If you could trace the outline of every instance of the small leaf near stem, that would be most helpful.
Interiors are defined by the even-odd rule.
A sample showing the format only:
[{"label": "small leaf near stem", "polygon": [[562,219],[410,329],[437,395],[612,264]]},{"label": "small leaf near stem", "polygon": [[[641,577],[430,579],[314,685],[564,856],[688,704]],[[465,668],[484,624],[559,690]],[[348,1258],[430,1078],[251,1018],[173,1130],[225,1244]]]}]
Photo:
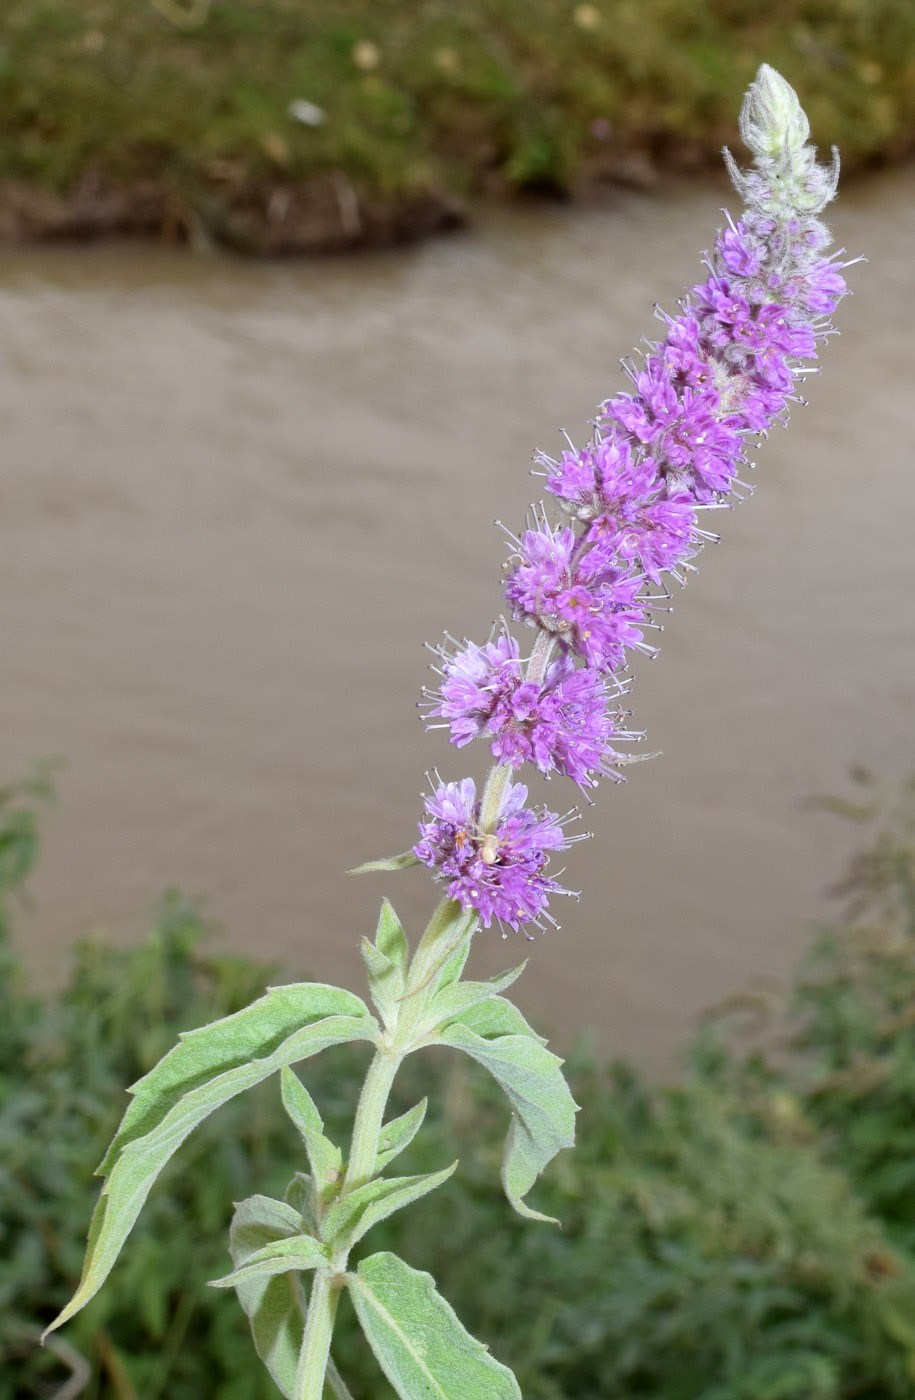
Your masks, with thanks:
[{"label": "small leaf near stem", "polygon": [[407,868],[420,863],[413,851],[409,850],[393,857],[371,860],[351,869],[347,873],[352,875],[396,871]]},{"label": "small leaf near stem", "polygon": [[462,945],[471,938],[477,927],[477,916],[472,912],[464,911],[459,902],[446,896],[439,902],[420,941],[407,974],[404,1001],[415,1001],[419,993],[424,991]]}]

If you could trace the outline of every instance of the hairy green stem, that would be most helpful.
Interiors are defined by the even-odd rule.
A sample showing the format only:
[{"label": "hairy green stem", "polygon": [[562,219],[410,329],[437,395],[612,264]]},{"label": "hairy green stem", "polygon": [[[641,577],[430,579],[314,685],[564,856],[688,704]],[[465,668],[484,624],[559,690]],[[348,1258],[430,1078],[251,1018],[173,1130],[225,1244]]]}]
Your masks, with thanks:
[{"label": "hairy green stem", "polygon": [[354,1123],[349,1160],[342,1190],[344,1195],[369,1181],[373,1174],[382,1124],[392,1083],[403,1058],[401,1053],[385,1048],[380,1048],[373,1059],[361,1092]]},{"label": "hairy green stem", "polygon": [[333,1281],[333,1276],[323,1270],[315,1274],[311,1290],[303,1339],[294,1386],[293,1400],[322,1400],[335,1315],[339,1296],[339,1285]]}]

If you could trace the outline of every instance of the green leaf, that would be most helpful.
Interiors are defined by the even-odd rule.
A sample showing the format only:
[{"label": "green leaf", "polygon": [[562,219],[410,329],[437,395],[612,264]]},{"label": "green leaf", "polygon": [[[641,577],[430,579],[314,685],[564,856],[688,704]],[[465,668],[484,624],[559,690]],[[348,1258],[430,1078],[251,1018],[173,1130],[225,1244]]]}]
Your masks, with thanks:
[{"label": "green leaf", "polygon": [[[507,1095],[513,1111],[502,1163],[502,1183],[509,1201],[517,1212],[529,1219],[554,1220],[526,1206],[523,1199],[545,1167],[560,1150],[574,1144],[574,1117],[577,1109],[561,1070],[562,1060],[546,1049],[543,1041],[532,1032],[519,1012],[501,997],[478,1004],[439,1032],[440,1041],[466,1052],[492,1074]],[[519,1021],[523,1029],[502,1030],[506,1026],[517,1028]]]},{"label": "green leaf", "polygon": [[[126,1113],[114,1142],[120,1152],[111,1169],[91,1221],[83,1274],[77,1292],[47,1330],[55,1329],[93,1297],[111,1270],[156,1177],[193,1128],[225,1102],[286,1066],[332,1045],[360,1039],[374,1040],[380,1028],[359,999],[339,989],[300,983],[296,987],[274,989],[245,1011],[188,1034],[135,1088],[137,1098]],[[362,1014],[319,1014],[340,1007]],[[277,1034],[277,1026],[286,1028],[293,1024],[292,1034]],[[103,1166],[113,1160],[110,1149]],[[268,1051],[259,1059],[257,1050]]]},{"label": "green leaf", "polygon": [[251,1254],[242,1265],[231,1273],[209,1283],[211,1287],[235,1287],[240,1283],[258,1277],[268,1277],[294,1270],[300,1271],[313,1269],[328,1263],[329,1257],[325,1246],[311,1236],[301,1234],[268,1244]]},{"label": "green leaf", "polygon": [[419,858],[410,850],[394,857],[384,858],[363,863],[357,867],[350,869],[347,873],[357,875],[376,872],[395,871],[411,867],[420,863]]},{"label": "green leaf", "polygon": [[389,900],[385,898],[382,902],[375,940],[376,948],[406,975],[409,962],[409,947],[400,921]]},{"label": "green leaf", "polygon": [[322,1233],[327,1242],[337,1244],[344,1241],[348,1248],[361,1238],[372,1226],[436,1188],[451,1176],[458,1164],[456,1160],[448,1167],[436,1173],[392,1178],[378,1178],[348,1193],[330,1206],[322,1223]]},{"label": "green leaf", "polygon": [[[292,1400],[304,1328],[305,1300],[298,1271],[291,1270],[274,1276],[258,1275],[241,1279],[235,1286],[237,1295],[250,1324],[256,1350],[282,1394]],[[236,1271],[240,1271],[257,1252],[271,1244],[300,1233],[302,1220],[290,1206],[263,1196],[255,1196],[238,1203],[230,1229],[229,1249]]]},{"label": "green leaf", "polygon": [[427,1099],[423,1098],[418,1104],[402,1115],[383,1126],[379,1138],[379,1150],[373,1169],[373,1176],[379,1174],[388,1163],[409,1145],[424,1120],[427,1107]]},{"label": "green leaf", "polygon": [[284,1108],[303,1138],[311,1167],[319,1200],[324,1201],[334,1193],[341,1179],[342,1151],[324,1135],[322,1118],[309,1093],[296,1074],[290,1067],[284,1066],[281,1072],[281,1091]]},{"label": "green leaf", "polygon": [[380,1366],[402,1400],[521,1400],[521,1392],[511,1371],[492,1357],[487,1348],[468,1334],[449,1305],[437,1291],[431,1275],[413,1269],[394,1254],[381,1252],[364,1259],[347,1281],[359,1321]]},{"label": "green leaf", "polygon": [[469,955],[471,940],[468,936],[462,940],[448,957],[437,976],[436,993],[440,992],[445,988],[458,981],[466,964]]},{"label": "green leaf", "polygon": [[510,1001],[500,996],[489,999],[468,1009],[455,1019],[479,1035],[488,1038],[506,1035],[524,1035],[540,1045],[546,1045],[546,1038],[541,1036],[532,1028],[518,1008]]},{"label": "green leaf", "polygon": [[423,1019],[423,1028],[427,1032],[445,1023],[458,1018],[472,1007],[495,996],[516,981],[526,967],[526,961],[513,969],[482,982],[455,982],[440,988],[432,998]]},{"label": "green leaf", "polygon": [[310,1231],[317,1233],[319,1217],[317,1195],[312,1177],[305,1172],[296,1172],[287,1186],[283,1200],[298,1213]]},{"label": "green leaf", "polygon": [[267,993],[239,1012],[180,1035],[178,1044],[146,1075],[129,1088],[133,1099],[98,1171],[106,1175],[124,1145],[148,1133],[185,1093],[224,1071],[267,1055],[291,1034],[317,1020],[332,1016],[372,1019],[364,1001],[346,990],[323,984],[299,983],[268,989]]},{"label": "green leaf", "polygon": [[361,955],[367,972],[372,1000],[386,1027],[392,1029],[398,1020],[399,1005],[405,988],[405,977],[400,965],[384,954],[368,938],[362,938],[360,946]]}]

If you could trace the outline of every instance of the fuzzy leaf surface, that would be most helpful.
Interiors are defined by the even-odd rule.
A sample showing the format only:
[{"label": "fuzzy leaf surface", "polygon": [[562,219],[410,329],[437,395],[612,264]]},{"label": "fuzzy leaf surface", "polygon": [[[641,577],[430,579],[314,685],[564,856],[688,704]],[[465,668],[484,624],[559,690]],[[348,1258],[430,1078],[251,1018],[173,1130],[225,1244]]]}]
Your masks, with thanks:
[{"label": "fuzzy leaf surface", "polygon": [[431,1030],[462,1015],[466,1011],[480,1003],[496,996],[514,983],[526,967],[526,961],[512,969],[483,981],[459,981],[447,984],[439,989],[430,1001],[424,1021],[427,1030]]},{"label": "fuzzy leaf surface", "polygon": [[561,1150],[574,1144],[574,1119],[577,1108],[561,1071],[562,1060],[546,1049],[542,1039],[534,1034],[516,1008],[502,998],[494,998],[472,1007],[438,1033],[441,1041],[467,1053],[490,1072],[503,1089],[512,1107],[512,1119],[506,1141],[501,1174],[506,1194],[515,1211],[527,1218],[549,1221],[553,1219],[529,1208],[523,1199],[547,1164]]},{"label": "fuzzy leaf surface", "polygon": [[420,864],[419,859],[411,849],[396,856],[369,861],[351,869],[348,873],[355,875],[377,872],[396,871]]},{"label": "fuzzy leaf surface", "polygon": [[428,1101],[425,1097],[411,1109],[383,1126],[379,1138],[379,1151],[374,1164],[373,1175],[378,1175],[386,1165],[408,1146],[416,1134],[424,1119]]},{"label": "fuzzy leaf surface", "polygon": [[199,1028],[182,1033],[177,1044],[147,1074],[128,1089],[133,1098],[98,1171],[106,1175],[124,1146],[134,1139],[146,1135],[185,1093],[227,1070],[266,1056],[296,1031],[317,1020],[333,1016],[372,1020],[364,1001],[346,990],[324,984],[298,983],[268,989],[267,993],[240,1011]]},{"label": "fuzzy leaf surface", "polygon": [[327,1241],[335,1241],[344,1236],[348,1245],[354,1244],[375,1224],[435,1189],[451,1176],[457,1166],[456,1161],[448,1167],[436,1173],[392,1178],[378,1178],[348,1193],[330,1207],[323,1220],[322,1231]]},{"label": "fuzzy leaf surface", "polygon": [[380,1252],[363,1260],[347,1281],[359,1321],[380,1366],[402,1400],[521,1400],[521,1392],[512,1372],[492,1357],[487,1348],[466,1331],[450,1306],[437,1291],[431,1275],[413,1269],[391,1252]]},{"label": "fuzzy leaf surface", "polygon": [[317,1268],[329,1261],[326,1249],[314,1237],[300,1234],[265,1245],[252,1253],[241,1266],[229,1274],[209,1282],[211,1287],[234,1287],[250,1279],[261,1277],[268,1277],[293,1270],[303,1271]]},{"label": "fuzzy leaf surface", "polygon": [[300,1215],[302,1220],[309,1230],[316,1234],[318,1227],[318,1214],[316,1210],[316,1195],[313,1179],[308,1173],[296,1172],[288,1184],[284,1194],[284,1201]]},{"label": "fuzzy leaf surface", "polygon": [[362,938],[360,946],[360,951],[367,974],[373,1004],[387,1027],[393,1027],[396,1022],[399,1003],[404,991],[405,979],[401,966],[379,950],[368,938]]},{"label": "fuzzy leaf surface", "polygon": [[400,921],[389,900],[385,898],[382,902],[375,938],[375,947],[405,974],[409,963],[409,949],[406,937]]},{"label": "fuzzy leaf surface", "polygon": [[[273,1276],[260,1275],[244,1278],[235,1285],[237,1296],[249,1321],[256,1350],[275,1383],[287,1400],[292,1400],[304,1328],[305,1300],[297,1271],[290,1270]],[[238,1203],[230,1229],[229,1249],[236,1272],[240,1271],[254,1255],[273,1244],[298,1234],[301,1230],[301,1217],[292,1207],[263,1196],[255,1196]]]},{"label": "fuzzy leaf surface", "polygon": [[301,1080],[290,1067],[284,1066],[281,1072],[281,1091],[284,1108],[303,1139],[311,1167],[319,1200],[326,1199],[335,1189],[339,1181],[342,1165],[342,1152],[323,1133],[324,1124],[316,1105]]},{"label": "fuzzy leaf surface", "polygon": [[469,956],[471,939],[465,938],[460,941],[449,955],[437,976],[436,988],[438,993],[459,980]]},{"label": "fuzzy leaf surface", "polygon": [[[135,1088],[137,1098],[127,1111],[115,1139],[116,1155],[110,1149],[103,1165],[108,1175],[91,1222],[83,1274],[77,1292],[47,1330],[53,1330],[93,1298],[111,1270],[157,1176],[190,1132],[225,1102],[279,1070],[337,1043],[374,1038],[380,1028],[359,999],[337,988],[300,983],[291,988],[277,988],[241,1012],[188,1034]],[[336,1008],[345,1008],[344,1014],[334,1014]]]}]

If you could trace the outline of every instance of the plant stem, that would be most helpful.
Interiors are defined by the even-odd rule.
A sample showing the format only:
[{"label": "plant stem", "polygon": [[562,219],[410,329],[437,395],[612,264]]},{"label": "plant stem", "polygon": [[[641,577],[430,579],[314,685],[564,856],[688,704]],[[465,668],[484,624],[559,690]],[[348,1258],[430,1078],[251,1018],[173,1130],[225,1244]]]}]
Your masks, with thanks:
[{"label": "plant stem", "polygon": [[295,1381],[293,1400],[322,1400],[334,1321],[340,1288],[334,1284],[331,1275],[325,1271],[318,1271],[314,1277],[308,1307],[306,1323]]},{"label": "plant stem", "polygon": [[[507,764],[497,764],[490,769],[481,798],[479,828],[485,834],[495,831],[497,825],[505,788],[511,777],[512,767]],[[555,636],[540,628],[537,634],[525,674],[526,681],[542,684],[555,644]]]},{"label": "plant stem", "polygon": [[394,1078],[403,1058],[402,1054],[388,1048],[379,1048],[372,1062],[361,1092],[354,1123],[349,1160],[341,1194],[346,1194],[371,1179],[378,1150],[378,1142],[388,1098]]}]

